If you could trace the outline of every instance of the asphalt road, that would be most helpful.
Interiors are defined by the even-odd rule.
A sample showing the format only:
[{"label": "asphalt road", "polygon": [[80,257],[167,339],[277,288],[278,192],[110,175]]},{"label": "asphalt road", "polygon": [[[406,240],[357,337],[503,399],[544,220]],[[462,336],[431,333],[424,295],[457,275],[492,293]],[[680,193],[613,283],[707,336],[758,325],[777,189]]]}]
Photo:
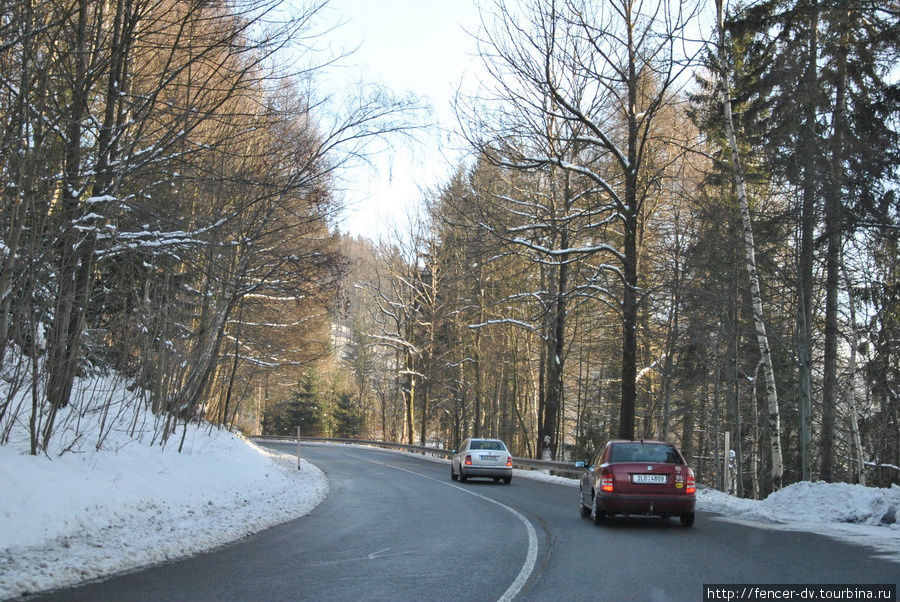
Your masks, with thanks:
[{"label": "asphalt road", "polygon": [[[900,565],[876,557],[870,550],[817,535],[773,530],[727,522],[712,514],[699,512],[695,526],[686,530],[674,519],[663,521],[653,518],[618,519],[598,528],[578,515],[578,489],[515,477],[509,486],[488,481],[451,482],[448,465],[409,455],[349,446],[303,445],[303,456],[326,472],[332,488],[327,499],[308,516],[268,530],[214,551],[36,598],[50,600],[496,600],[702,600],[703,584],[758,583],[897,583]],[[268,445],[293,451],[294,446],[274,443]]]}]

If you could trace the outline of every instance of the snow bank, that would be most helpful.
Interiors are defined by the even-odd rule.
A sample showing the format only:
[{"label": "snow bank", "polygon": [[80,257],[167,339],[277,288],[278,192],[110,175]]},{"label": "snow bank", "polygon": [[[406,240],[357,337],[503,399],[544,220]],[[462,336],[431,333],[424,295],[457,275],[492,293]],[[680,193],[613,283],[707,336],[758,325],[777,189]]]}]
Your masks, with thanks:
[{"label": "snow bank", "polygon": [[147,433],[136,441],[130,428],[135,424],[153,425],[154,419],[150,413],[132,409],[111,420],[102,451],[96,450],[99,433],[94,423],[100,424],[89,404],[117,389],[107,381],[104,395],[79,395],[80,400],[65,411],[81,415],[60,417],[67,430],[59,432],[48,456],[30,456],[27,433],[23,425],[16,425],[10,444],[0,447],[0,599],[59,587],[214,548],[266,528],[308,514],[327,494],[327,480],[320,470],[305,461],[298,472],[296,457],[267,451],[234,434],[195,425],[188,427],[183,453],[177,453],[182,430],[163,448]]},{"label": "snow bank", "polygon": [[737,518],[775,523],[804,523],[813,522],[869,525],[896,528],[896,515],[900,508],[900,487],[894,485],[889,490],[844,483],[798,482],[771,494],[765,499],[760,501],[736,498],[715,490],[705,489],[698,492],[698,503],[702,509],[719,512]]},{"label": "snow bank", "polygon": [[720,520],[750,524],[774,529],[813,532],[872,548],[887,559],[900,562],[900,525],[897,521],[900,513],[900,486],[894,485],[888,489],[842,483],[798,482],[771,494],[765,500],[753,500],[737,498],[712,489],[698,489],[698,509],[721,514]]}]

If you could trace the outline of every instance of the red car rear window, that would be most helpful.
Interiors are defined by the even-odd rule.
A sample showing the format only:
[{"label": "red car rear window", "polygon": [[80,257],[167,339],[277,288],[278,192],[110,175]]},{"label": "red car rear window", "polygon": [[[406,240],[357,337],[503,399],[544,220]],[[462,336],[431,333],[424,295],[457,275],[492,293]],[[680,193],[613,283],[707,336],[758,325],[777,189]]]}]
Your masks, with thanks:
[{"label": "red car rear window", "polygon": [[659,463],[682,464],[682,460],[673,445],[650,444],[637,442],[635,443],[619,443],[612,445],[609,462],[642,462]]}]

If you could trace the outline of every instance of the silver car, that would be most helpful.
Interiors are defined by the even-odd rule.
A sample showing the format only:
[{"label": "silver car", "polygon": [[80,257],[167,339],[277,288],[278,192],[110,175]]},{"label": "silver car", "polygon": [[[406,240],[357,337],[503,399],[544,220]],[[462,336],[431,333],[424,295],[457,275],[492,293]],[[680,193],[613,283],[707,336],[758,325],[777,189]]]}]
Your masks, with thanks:
[{"label": "silver car", "polygon": [[451,479],[464,482],[471,478],[493,478],[495,483],[501,480],[507,484],[511,483],[513,466],[512,457],[503,441],[496,439],[469,438],[465,440],[458,451],[454,451],[451,460]]}]

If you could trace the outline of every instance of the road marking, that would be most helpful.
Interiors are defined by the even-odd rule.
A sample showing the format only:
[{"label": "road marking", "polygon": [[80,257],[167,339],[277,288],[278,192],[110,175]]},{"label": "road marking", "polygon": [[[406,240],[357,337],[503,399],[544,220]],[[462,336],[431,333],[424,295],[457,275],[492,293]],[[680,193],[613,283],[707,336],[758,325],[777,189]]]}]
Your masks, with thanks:
[{"label": "road marking", "polygon": [[516,578],[498,600],[498,602],[510,602],[519,593],[533,572],[536,564],[538,548],[536,530],[530,521],[523,515],[513,508],[498,501],[474,492],[454,484],[441,480],[401,467],[371,460],[363,459],[367,462],[410,473],[446,486],[452,487],[460,491],[497,505],[516,516],[525,526],[528,536],[528,550],[524,564]]},{"label": "road marking", "polygon": [[390,548],[386,548],[372,553],[367,556],[367,559],[371,560],[382,557],[396,555],[394,554],[384,554],[392,549]]},{"label": "road marking", "polygon": [[390,548],[385,548],[385,549],[373,552],[365,556],[351,558],[339,559],[318,562],[308,565],[313,567],[326,566],[336,564],[356,562],[370,560],[375,560],[389,557],[415,554],[411,551],[387,553],[392,549]]}]

